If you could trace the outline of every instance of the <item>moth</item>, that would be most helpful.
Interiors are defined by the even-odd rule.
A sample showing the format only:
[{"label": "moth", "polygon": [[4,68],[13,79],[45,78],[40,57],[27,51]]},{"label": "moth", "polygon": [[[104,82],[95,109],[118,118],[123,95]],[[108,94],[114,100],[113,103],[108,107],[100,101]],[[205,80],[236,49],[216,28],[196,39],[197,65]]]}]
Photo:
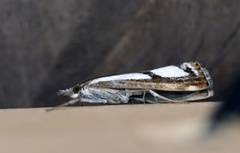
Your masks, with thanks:
[{"label": "moth", "polygon": [[58,95],[70,96],[73,99],[63,104],[58,106],[59,107],[65,106],[79,102],[95,103],[110,104],[116,104],[134,102],[146,103],[185,102],[198,100],[203,99],[210,97],[214,95],[213,88],[213,83],[209,73],[206,68],[202,66],[199,62],[194,61],[192,62],[187,62],[183,63],[179,66],[168,66],[146,71],[107,76],[92,79],[82,84],[78,84],[68,89],[64,90],[59,90]]}]

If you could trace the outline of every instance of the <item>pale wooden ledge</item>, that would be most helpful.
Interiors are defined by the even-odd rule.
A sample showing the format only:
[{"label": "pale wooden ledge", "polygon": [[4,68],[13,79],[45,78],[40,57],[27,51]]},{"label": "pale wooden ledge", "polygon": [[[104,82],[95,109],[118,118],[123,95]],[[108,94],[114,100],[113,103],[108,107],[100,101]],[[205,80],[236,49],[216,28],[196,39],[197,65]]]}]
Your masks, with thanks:
[{"label": "pale wooden ledge", "polygon": [[[23,152],[26,153],[92,153],[96,152],[113,153],[124,153],[128,152],[135,153],[171,152],[218,152],[232,152],[227,148],[235,144],[226,141],[222,142],[217,136],[206,136],[206,130],[209,124],[209,118],[220,103],[208,102],[203,103],[177,104],[122,105],[77,107],[65,108],[49,112],[45,112],[45,108],[31,109],[12,109],[0,110],[0,151],[7,153]],[[240,139],[239,135],[234,138]],[[231,151],[237,151],[236,148]]]}]

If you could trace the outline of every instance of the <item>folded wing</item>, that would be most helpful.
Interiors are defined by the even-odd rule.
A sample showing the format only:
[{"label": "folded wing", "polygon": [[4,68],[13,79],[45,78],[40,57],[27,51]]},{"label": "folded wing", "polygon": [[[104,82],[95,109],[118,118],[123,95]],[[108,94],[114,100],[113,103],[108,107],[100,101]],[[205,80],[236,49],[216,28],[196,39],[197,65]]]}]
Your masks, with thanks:
[{"label": "folded wing", "polygon": [[201,90],[212,89],[212,80],[207,70],[200,63],[196,62],[187,62],[177,66],[169,66],[151,70],[142,72],[134,73],[130,73],[118,75],[109,76],[98,78],[88,81],[86,85],[90,87],[101,88],[124,89],[147,89],[167,91],[197,91]]}]

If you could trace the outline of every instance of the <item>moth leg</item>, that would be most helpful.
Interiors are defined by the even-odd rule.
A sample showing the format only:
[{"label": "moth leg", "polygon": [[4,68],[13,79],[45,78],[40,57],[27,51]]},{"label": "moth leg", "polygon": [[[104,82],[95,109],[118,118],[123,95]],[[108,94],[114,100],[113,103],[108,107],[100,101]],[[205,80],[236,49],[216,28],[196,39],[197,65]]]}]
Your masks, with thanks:
[{"label": "moth leg", "polygon": [[99,99],[91,99],[85,98],[81,98],[81,102],[94,103],[101,103],[106,104],[107,102],[107,100],[98,98]]},{"label": "moth leg", "polygon": [[131,98],[132,105],[133,104],[135,104],[134,99],[135,101],[135,98]]},{"label": "moth leg", "polygon": [[159,101],[146,100],[146,102],[154,104],[155,104]]},{"label": "moth leg", "polygon": [[143,102],[145,105],[146,99],[145,101],[146,91],[143,91]]},{"label": "moth leg", "polygon": [[143,100],[143,98],[133,98],[134,100],[139,101],[144,103],[145,102],[151,103],[154,104],[158,102],[154,101],[148,100]]},{"label": "moth leg", "polygon": [[143,93],[143,97],[141,98],[132,98],[137,101],[143,102],[143,104],[146,104],[146,98],[145,100],[146,92],[147,91],[142,91]]},{"label": "moth leg", "polygon": [[[153,90],[149,90],[149,93],[155,98],[156,102],[160,102],[157,100],[159,99],[165,100],[167,102],[171,102],[175,103],[179,101],[177,101],[173,100],[166,97],[160,95],[154,91]],[[157,98],[158,98],[158,99],[157,99]]]},{"label": "moth leg", "polygon": [[[125,90],[122,92],[127,93],[129,94],[130,92],[130,96],[138,95],[142,95],[144,97],[140,98],[132,98],[132,100],[134,100],[142,102],[145,104],[146,102],[146,92],[149,92],[145,90],[134,90],[136,89],[128,90],[129,89]],[[134,101],[131,102],[134,103]]]}]

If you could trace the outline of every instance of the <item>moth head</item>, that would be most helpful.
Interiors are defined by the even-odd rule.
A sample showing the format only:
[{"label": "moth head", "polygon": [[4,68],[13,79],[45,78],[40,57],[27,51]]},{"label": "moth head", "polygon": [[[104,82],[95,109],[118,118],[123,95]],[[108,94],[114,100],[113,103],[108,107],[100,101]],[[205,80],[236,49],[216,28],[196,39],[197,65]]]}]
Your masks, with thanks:
[{"label": "moth head", "polygon": [[68,96],[72,98],[73,99],[75,99],[79,97],[80,93],[79,92],[81,88],[82,87],[78,84],[68,89],[63,90],[59,90],[57,94],[60,95]]}]

